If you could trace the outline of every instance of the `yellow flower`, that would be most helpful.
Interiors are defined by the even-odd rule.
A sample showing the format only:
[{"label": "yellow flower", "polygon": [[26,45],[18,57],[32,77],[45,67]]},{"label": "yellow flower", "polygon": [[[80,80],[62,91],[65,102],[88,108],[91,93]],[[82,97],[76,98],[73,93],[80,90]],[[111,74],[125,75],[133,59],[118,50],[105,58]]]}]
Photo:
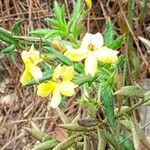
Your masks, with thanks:
[{"label": "yellow flower", "polygon": [[20,79],[20,81],[23,85],[27,84],[31,79],[39,80],[38,79],[42,78],[42,73],[41,69],[36,65],[43,60],[40,58],[39,51],[34,50],[34,46],[32,45],[29,51],[23,51],[21,54],[22,59],[25,65],[25,69]]},{"label": "yellow flower", "polygon": [[79,49],[75,49],[70,46],[67,46],[67,50],[65,53],[65,54],[70,60],[75,61],[80,61],[85,59],[85,73],[94,76],[97,70],[97,65],[98,61],[102,62],[103,63],[115,63],[118,59],[117,55],[118,53],[119,52],[102,45],[104,44],[102,35],[99,33],[94,34],[86,33],[87,34],[83,37],[80,48]]},{"label": "yellow flower", "polygon": [[53,108],[57,108],[60,103],[61,99],[61,95],[67,96],[71,96],[75,94],[75,93],[74,89],[78,86],[71,81],[73,78],[74,74],[74,70],[72,66],[64,66],[58,65],[54,71],[53,73],[52,80],[48,81],[49,82],[39,84],[37,88],[38,88],[37,93],[37,95],[44,97],[46,97],[50,94],[52,93],[52,98],[50,104],[51,107]]},{"label": "yellow flower", "polygon": [[87,9],[91,9],[92,5],[92,0],[85,0],[85,2]]}]

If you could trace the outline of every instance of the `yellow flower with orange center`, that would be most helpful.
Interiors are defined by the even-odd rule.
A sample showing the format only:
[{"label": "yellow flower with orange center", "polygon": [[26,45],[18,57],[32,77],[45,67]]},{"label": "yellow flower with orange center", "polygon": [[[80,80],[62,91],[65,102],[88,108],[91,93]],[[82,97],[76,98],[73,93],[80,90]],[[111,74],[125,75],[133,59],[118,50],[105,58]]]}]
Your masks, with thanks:
[{"label": "yellow flower with orange center", "polygon": [[42,78],[42,73],[41,69],[36,65],[42,61],[42,59],[40,57],[39,51],[35,50],[33,45],[32,45],[29,51],[24,51],[21,53],[21,57],[24,63],[25,67],[25,69],[20,79],[20,81],[23,85],[27,84],[30,80],[34,79],[37,80],[41,78]]},{"label": "yellow flower with orange center", "polygon": [[80,48],[78,49],[74,49],[73,47],[69,46],[65,47],[67,48],[67,52],[66,50],[65,54],[70,60],[75,61],[77,61],[86,60],[84,61],[85,65],[85,71],[86,75],[89,74],[93,76],[94,76],[97,70],[97,67],[98,61],[109,64],[114,63],[118,60],[117,53],[118,55],[118,51],[113,50],[105,46],[104,47],[104,43],[102,35],[99,33],[93,34],[89,33],[85,33],[87,34],[83,37]]},{"label": "yellow flower with orange center", "polygon": [[72,66],[64,66],[58,65],[54,71],[52,76],[52,80],[45,82],[47,83],[42,83],[38,85],[37,90],[38,88],[37,93],[39,96],[46,97],[51,94],[52,94],[52,97],[50,102],[50,106],[53,108],[57,108],[61,101],[61,95],[65,96],[69,96],[69,97],[74,95],[75,94],[75,90],[74,89],[78,86],[71,81],[73,78],[74,74],[74,70]]}]

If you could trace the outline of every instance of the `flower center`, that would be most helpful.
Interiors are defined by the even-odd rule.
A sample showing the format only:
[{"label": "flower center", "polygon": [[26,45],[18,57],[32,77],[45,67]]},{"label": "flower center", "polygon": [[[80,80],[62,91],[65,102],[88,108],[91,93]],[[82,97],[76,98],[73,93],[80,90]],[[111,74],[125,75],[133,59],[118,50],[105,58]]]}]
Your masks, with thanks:
[{"label": "flower center", "polygon": [[60,75],[57,79],[57,83],[61,83],[63,81],[63,77]]},{"label": "flower center", "polygon": [[91,51],[95,51],[95,46],[90,43],[88,46],[88,49]]}]

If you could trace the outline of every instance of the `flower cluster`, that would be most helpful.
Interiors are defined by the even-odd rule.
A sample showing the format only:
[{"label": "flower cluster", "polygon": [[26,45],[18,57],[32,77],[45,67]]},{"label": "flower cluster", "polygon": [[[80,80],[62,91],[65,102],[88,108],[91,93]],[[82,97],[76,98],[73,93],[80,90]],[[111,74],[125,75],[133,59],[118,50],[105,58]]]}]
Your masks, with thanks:
[{"label": "flower cluster", "polygon": [[[72,61],[77,61],[84,62],[85,66],[85,73],[86,75],[91,74],[89,75],[93,76],[96,74],[98,63],[98,61],[108,64],[115,63],[118,59],[117,55],[118,51],[113,50],[105,46],[104,45],[103,36],[99,33],[94,34],[88,33],[86,33],[82,40],[80,48],[76,49],[70,46],[66,46],[66,52],[63,54],[66,56]],[[57,108],[61,101],[61,96],[73,96],[75,93],[75,88],[79,86],[72,82],[72,81],[74,77],[74,70],[73,66],[65,66],[58,65],[55,69],[52,75],[52,79],[42,83],[37,86],[37,95],[44,97],[50,96],[51,100],[50,102],[50,106],[54,108]],[[21,55],[23,61],[25,65],[25,69],[22,75],[20,80],[23,85],[27,84],[31,79],[35,79],[37,81],[43,77],[42,71],[41,70],[37,65],[41,62],[43,61],[40,57],[39,51],[35,50],[33,45],[32,45],[29,51],[23,51]]]}]

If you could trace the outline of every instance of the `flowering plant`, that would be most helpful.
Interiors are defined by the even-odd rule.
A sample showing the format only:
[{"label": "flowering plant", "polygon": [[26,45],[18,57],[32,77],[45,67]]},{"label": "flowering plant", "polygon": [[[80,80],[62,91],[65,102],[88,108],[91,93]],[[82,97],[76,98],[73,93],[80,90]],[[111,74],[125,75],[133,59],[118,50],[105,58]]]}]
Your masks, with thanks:
[{"label": "flowering plant", "polygon": [[[6,54],[14,54],[16,49],[23,49],[21,52],[21,57],[24,64],[24,70],[19,81],[25,86],[30,86],[35,85],[37,94],[39,97],[48,97],[48,107],[52,108],[57,111],[64,124],[60,125],[61,128],[68,131],[68,139],[61,141],[54,139],[40,131],[36,125],[32,122],[32,129],[26,128],[26,131],[30,133],[30,134],[43,143],[35,146],[34,150],[41,149],[51,149],[55,150],[68,149],[78,149],[80,142],[78,137],[81,137],[82,147],[87,150],[91,148],[92,144],[96,144],[97,150],[104,150],[108,143],[110,148],[113,147],[118,150],[124,149],[133,150],[134,148],[133,144],[135,139],[134,136],[143,135],[136,123],[131,118],[129,113],[140,106],[149,102],[149,98],[140,87],[134,86],[125,86],[118,84],[123,82],[123,77],[118,73],[123,71],[125,65],[126,65],[124,57],[119,50],[124,41],[125,35],[121,35],[114,39],[114,32],[113,25],[109,17],[107,18],[105,26],[105,33],[101,34],[100,32],[94,33],[85,32],[82,25],[83,19],[91,8],[92,4],[92,0],[85,0],[83,4],[82,0],[77,0],[70,19],[65,19],[65,9],[63,5],[61,6],[54,0],[54,18],[47,18],[46,21],[51,25],[51,29],[38,29],[30,32],[30,39],[29,41],[23,38],[20,39],[17,30],[14,30],[13,35],[1,28],[0,31],[4,36],[0,37],[5,42],[9,45],[1,51]],[[63,100],[76,94],[77,88],[80,92],[80,95],[73,101],[82,108],[85,113],[85,118],[81,118],[76,121],[67,121],[63,118],[66,118],[65,114],[59,109],[63,101],[67,107],[67,103]],[[123,100],[134,96],[141,100],[131,107],[128,107]],[[133,136],[133,140],[126,138],[130,130]],[[95,136],[96,142],[90,142],[90,139]],[[29,51],[23,50],[27,43]],[[19,21],[15,26],[19,27],[21,22]],[[83,38],[79,38],[81,33],[83,33]],[[141,142],[145,143],[142,138]],[[127,133],[124,136],[123,133]]]}]

